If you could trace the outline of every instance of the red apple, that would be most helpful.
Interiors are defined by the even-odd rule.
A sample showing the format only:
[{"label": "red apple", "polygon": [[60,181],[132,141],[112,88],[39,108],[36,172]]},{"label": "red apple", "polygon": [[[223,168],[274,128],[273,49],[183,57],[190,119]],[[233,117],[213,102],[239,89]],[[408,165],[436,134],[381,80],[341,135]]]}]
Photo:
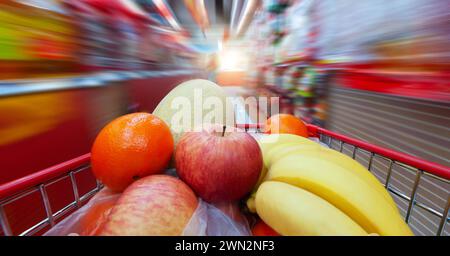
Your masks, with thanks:
[{"label": "red apple", "polygon": [[253,188],[257,181],[262,167],[262,153],[256,141],[252,136],[245,132],[232,127],[226,127],[226,129],[221,125],[210,125],[198,131],[187,132],[183,134],[176,148],[175,157],[175,161],[177,173],[181,179],[187,183],[201,198],[208,202],[218,202],[238,200],[247,194]]},{"label": "red apple", "polygon": [[124,191],[111,211],[105,224],[99,234],[112,236],[116,235],[121,236],[131,235],[136,236],[174,236],[181,235],[185,227],[189,221],[197,207],[198,203],[197,197],[191,189],[183,182],[175,177],[164,175],[152,175],[141,179],[133,183]]}]

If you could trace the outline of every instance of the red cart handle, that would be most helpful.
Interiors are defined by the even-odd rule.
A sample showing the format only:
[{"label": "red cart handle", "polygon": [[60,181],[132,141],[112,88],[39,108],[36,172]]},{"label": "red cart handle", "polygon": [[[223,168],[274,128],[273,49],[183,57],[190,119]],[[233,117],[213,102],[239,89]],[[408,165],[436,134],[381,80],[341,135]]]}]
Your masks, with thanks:
[{"label": "red cart handle", "polygon": [[89,164],[90,160],[90,153],[78,157],[70,160],[31,174],[19,179],[0,185],[0,200],[16,194],[30,188],[58,177],[85,164]]}]

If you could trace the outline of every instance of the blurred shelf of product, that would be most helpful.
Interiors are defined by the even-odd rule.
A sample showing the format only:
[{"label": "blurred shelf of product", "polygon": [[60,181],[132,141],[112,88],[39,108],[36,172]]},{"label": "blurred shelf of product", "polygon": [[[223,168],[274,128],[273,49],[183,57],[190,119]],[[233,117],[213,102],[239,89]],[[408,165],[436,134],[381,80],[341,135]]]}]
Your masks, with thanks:
[{"label": "blurred shelf of product", "polygon": [[[135,80],[162,79],[180,76],[193,75],[203,76],[199,70],[191,69],[174,69],[165,71],[163,70],[159,71],[155,70],[151,71],[114,71],[94,72],[89,74],[81,75],[79,74],[68,77],[62,75],[59,78],[58,75],[48,76],[42,78],[7,80],[0,81],[0,97],[17,96],[26,94],[41,93],[77,89],[88,89],[92,88],[113,86],[115,82],[123,82],[121,83],[132,82]],[[156,90],[159,88],[153,88]]]},{"label": "blurred shelf of product", "polygon": [[258,86],[260,91],[269,91],[269,94],[281,96],[280,111],[297,115],[309,123],[324,124],[323,103],[323,91],[317,89],[322,71],[310,65],[314,51],[313,45],[316,35],[317,28],[313,22],[315,17],[311,7],[311,1],[264,1],[262,8],[256,15],[250,27],[247,37],[252,39],[252,46],[254,50],[253,61],[255,70],[251,72],[249,80]]},{"label": "blurred shelf of product", "polygon": [[247,35],[254,53],[250,62],[254,64],[247,81],[278,92],[280,96],[290,96],[295,112],[303,118],[322,125],[326,124],[327,89],[330,85],[328,81],[333,81],[333,85],[354,90],[367,91],[371,93],[392,95],[397,97],[445,103],[450,101],[450,52],[448,23],[450,13],[443,2],[434,0],[425,3],[419,0],[391,1],[359,1],[350,7],[345,1],[326,0],[322,1],[293,1],[265,0],[260,10],[256,13]]},{"label": "blurred shelf of product", "polygon": [[69,77],[75,74],[114,70],[146,70],[165,69],[195,66],[198,51],[190,45],[189,34],[180,27],[176,30],[169,25],[174,24],[173,17],[169,16],[170,12],[161,12],[171,8],[166,5],[154,6],[153,1],[109,0],[84,0],[80,1],[68,0],[6,0],[0,2],[0,70],[0,80],[11,79],[26,79],[64,76]]},{"label": "blurred shelf of product", "polygon": [[72,21],[67,16],[59,2],[55,1],[18,1],[6,0],[0,2],[0,71],[0,79],[21,78],[30,74],[73,72],[76,68],[76,52],[79,47],[74,41],[76,34],[76,30]]}]

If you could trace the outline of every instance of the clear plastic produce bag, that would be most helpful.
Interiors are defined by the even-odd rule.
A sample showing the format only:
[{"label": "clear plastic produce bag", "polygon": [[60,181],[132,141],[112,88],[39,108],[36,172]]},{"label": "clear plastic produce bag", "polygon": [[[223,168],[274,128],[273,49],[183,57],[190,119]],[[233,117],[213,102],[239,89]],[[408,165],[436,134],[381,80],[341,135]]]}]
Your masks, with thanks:
[{"label": "clear plastic produce bag", "polygon": [[111,209],[119,197],[121,193],[115,193],[108,189],[104,188],[91,198],[89,202],[57,224],[43,235],[46,236],[59,236],[80,235],[84,236],[95,235],[101,225],[106,219]]},{"label": "clear plastic produce bag", "polygon": [[182,235],[189,236],[251,236],[251,232],[246,218],[240,211],[239,206],[235,203],[227,203],[212,205],[199,199],[199,204],[191,219],[185,228]]},{"label": "clear plastic produce bag", "polygon": [[[199,199],[199,205],[181,235],[190,236],[243,236],[252,235],[247,221],[245,217],[241,212],[237,203],[224,203],[213,205],[205,202]],[[110,210],[120,196],[120,193],[114,193],[106,188],[99,192],[85,205],[60,222],[44,234],[44,236],[86,236],[95,235],[108,216]]]}]

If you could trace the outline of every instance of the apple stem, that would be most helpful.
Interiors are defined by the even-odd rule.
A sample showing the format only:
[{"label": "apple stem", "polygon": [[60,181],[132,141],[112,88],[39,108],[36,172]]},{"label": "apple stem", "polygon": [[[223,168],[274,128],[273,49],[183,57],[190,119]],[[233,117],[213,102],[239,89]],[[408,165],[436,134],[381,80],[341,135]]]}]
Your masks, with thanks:
[{"label": "apple stem", "polygon": [[223,128],[222,137],[224,137],[224,134],[226,130],[226,126],[224,124]]}]

